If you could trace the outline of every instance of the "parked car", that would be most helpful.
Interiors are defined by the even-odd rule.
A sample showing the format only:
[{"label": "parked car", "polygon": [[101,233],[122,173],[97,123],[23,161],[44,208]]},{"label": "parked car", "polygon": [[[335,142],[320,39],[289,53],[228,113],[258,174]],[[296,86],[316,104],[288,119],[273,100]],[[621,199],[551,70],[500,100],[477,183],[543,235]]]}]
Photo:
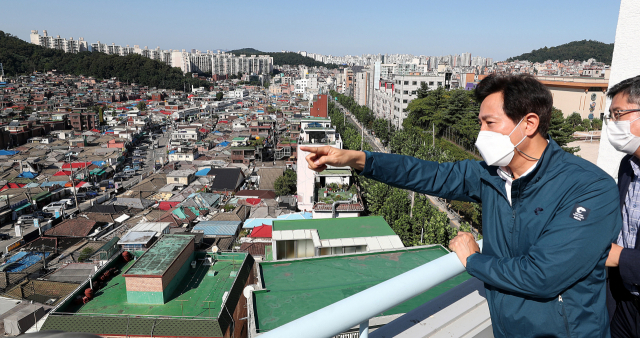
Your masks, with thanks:
[{"label": "parked car", "polygon": [[38,219],[40,222],[44,220],[44,217],[40,216],[28,215],[23,215],[19,217],[17,221],[17,224],[21,225],[24,224],[34,224],[34,220]]},{"label": "parked car", "polygon": [[55,216],[52,213],[46,212],[39,210],[33,213],[34,216],[40,216],[45,218],[49,218]]},{"label": "parked car", "polygon": [[0,233],[0,240],[7,240],[11,238],[12,237],[8,234],[4,233]]},{"label": "parked car", "polygon": [[55,213],[56,209],[58,211],[66,209],[66,202],[56,201],[57,202],[53,202],[43,208],[42,207],[42,211],[56,214]]}]

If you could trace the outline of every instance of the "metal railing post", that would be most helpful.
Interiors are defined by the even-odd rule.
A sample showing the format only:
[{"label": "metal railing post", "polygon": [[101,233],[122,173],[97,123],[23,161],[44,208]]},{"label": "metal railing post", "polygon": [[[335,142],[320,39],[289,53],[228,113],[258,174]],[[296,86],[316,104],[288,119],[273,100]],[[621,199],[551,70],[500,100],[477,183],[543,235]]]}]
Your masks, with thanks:
[{"label": "metal railing post", "polygon": [[369,320],[363,321],[365,322],[360,323],[359,332],[359,337],[362,338],[368,338],[369,328]]}]

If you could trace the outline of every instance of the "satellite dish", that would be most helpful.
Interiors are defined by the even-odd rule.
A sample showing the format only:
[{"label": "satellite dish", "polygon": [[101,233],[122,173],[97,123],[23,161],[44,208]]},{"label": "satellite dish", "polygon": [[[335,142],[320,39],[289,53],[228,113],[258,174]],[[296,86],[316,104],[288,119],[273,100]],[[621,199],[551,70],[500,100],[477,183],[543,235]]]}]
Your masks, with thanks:
[{"label": "satellite dish", "polygon": [[251,295],[251,294],[255,289],[256,288],[252,285],[249,285],[245,287],[243,291],[243,295],[248,299]]},{"label": "satellite dish", "polygon": [[219,250],[220,249],[216,246],[218,245],[214,245],[211,249],[212,253],[217,253]]}]

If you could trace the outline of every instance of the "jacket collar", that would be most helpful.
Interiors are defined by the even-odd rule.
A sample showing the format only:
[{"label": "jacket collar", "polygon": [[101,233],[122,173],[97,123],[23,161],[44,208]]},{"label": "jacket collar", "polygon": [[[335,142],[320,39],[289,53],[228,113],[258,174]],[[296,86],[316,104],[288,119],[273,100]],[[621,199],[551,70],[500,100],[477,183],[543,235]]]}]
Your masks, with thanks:
[{"label": "jacket collar", "polygon": [[[564,151],[554,140],[549,137],[549,142],[542,155],[535,167],[530,173],[514,181],[521,185],[526,185],[533,181],[534,183],[541,179],[546,171],[552,168],[558,157],[564,153]],[[504,195],[506,191],[504,187],[504,182],[497,172],[498,168],[497,166],[487,166],[485,161],[479,162],[486,170],[482,173],[481,178],[488,182]]]}]

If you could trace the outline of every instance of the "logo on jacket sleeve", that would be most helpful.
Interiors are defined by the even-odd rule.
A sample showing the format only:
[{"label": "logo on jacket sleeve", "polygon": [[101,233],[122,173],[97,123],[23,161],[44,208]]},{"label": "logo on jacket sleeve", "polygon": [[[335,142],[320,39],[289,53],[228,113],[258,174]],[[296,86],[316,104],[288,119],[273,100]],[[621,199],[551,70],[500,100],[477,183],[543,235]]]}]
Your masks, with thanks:
[{"label": "logo on jacket sleeve", "polygon": [[571,218],[576,219],[574,220],[581,221],[586,220],[591,210],[582,206],[578,204],[575,204],[572,211],[571,216]]}]

